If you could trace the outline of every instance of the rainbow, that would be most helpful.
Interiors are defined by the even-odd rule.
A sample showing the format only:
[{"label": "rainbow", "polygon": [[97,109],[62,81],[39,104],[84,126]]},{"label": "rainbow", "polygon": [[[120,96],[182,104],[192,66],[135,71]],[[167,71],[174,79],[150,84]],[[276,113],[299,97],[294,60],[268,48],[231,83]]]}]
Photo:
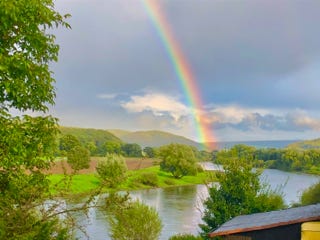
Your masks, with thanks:
[{"label": "rainbow", "polygon": [[157,31],[172,64],[188,101],[190,107],[191,107],[193,116],[194,116],[198,140],[198,141],[206,144],[205,148],[209,149],[213,148],[212,144],[208,144],[215,141],[215,138],[206,119],[205,115],[205,111],[203,111],[203,104],[196,80],[189,65],[187,60],[182,51],[180,46],[176,40],[168,22],[157,0],[141,0],[142,3],[147,13],[155,27]]}]

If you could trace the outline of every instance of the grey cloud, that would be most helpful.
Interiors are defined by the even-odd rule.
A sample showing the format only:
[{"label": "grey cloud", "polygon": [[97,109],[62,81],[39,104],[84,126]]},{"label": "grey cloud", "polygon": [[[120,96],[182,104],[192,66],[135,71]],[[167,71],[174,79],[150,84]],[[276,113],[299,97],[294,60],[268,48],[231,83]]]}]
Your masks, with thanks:
[{"label": "grey cloud", "polygon": [[213,123],[213,129],[221,129],[229,127],[243,131],[254,131],[255,129],[259,129],[267,131],[286,131],[301,132],[311,130],[320,131],[320,119],[311,118],[306,115],[297,114],[293,113],[289,113],[285,115],[278,115],[268,114],[264,115],[257,113],[249,113],[238,122],[236,123],[225,121],[227,122],[218,121],[217,123]]},{"label": "grey cloud", "polygon": [[[254,97],[256,104],[286,106],[297,104],[294,97],[285,99],[280,91],[274,91],[274,83],[281,82],[282,78],[302,69],[320,56],[320,32],[314,24],[320,21],[320,2],[315,0],[304,2],[296,0],[272,1],[257,1],[253,0],[227,1],[200,0],[195,3],[193,0],[180,1],[160,0],[168,21],[194,72],[200,89],[205,100],[218,103],[227,102],[238,102],[252,106]],[[58,40],[61,44],[60,64],[56,67],[58,78],[71,84],[82,84],[89,93],[98,94],[98,88],[115,92],[134,91],[147,87],[165,91],[182,91],[181,87],[167,54],[154,26],[148,17],[140,1],[123,0],[83,1],[58,2],[58,6],[74,16],[69,20],[73,27],[72,31],[58,30]],[[274,92],[274,101],[270,101],[267,92]],[[59,81],[60,87],[66,85]]]},{"label": "grey cloud", "polygon": [[[184,49],[190,56],[201,73],[209,72],[208,76],[219,76],[228,75],[232,72],[238,76],[238,81],[247,81],[251,80],[250,76],[287,74],[305,65],[319,55],[320,47],[318,43],[320,39],[320,32],[316,29],[315,24],[320,18],[319,14],[320,2],[315,0],[305,2],[294,0],[278,1],[274,0],[266,1],[244,0],[238,1],[223,1],[199,0],[196,5],[193,1],[166,1],[166,10],[172,26],[180,42],[185,45]],[[223,79],[215,77],[216,81],[235,80],[227,77]]]}]

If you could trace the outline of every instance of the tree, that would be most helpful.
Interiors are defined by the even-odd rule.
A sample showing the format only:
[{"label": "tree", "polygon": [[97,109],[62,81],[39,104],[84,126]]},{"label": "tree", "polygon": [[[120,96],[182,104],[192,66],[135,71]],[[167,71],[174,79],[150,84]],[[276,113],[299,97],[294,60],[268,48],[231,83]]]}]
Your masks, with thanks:
[{"label": "tree", "polygon": [[122,143],[120,142],[109,141],[105,142],[102,148],[103,148],[103,151],[104,155],[109,154],[116,154],[121,155],[122,153]]},{"label": "tree", "polygon": [[125,156],[128,157],[141,157],[142,155],[142,151],[141,146],[135,143],[127,143],[122,145],[122,150]]},{"label": "tree", "polygon": [[65,155],[69,152],[74,148],[81,145],[80,141],[74,136],[70,134],[66,134],[68,135],[63,135],[60,139],[59,149],[60,149],[62,155]]},{"label": "tree", "polygon": [[81,146],[74,146],[67,154],[67,161],[71,168],[76,171],[89,168],[90,164],[90,151],[85,148]]},{"label": "tree", "polygon": [[96,168],[96,170],[99,176],[107,187],[115,188],[116,187],[126,180],[127,176],[126,174],[127,170],[127,168],[126,164],[124,160],[121,156],[113,154],[108,154],[105,159],[99,162]]},{"label": "tree", "polygon": [[128,196],[121,197],[117,194],[112,193],[111,197],[107,198],[108,212],[108,221],[110,225],[111,238],[117,240],[153,240],[158,239],[162,228],[162,224],[158,214],[155,209],[144,204],[139,201],[129,201]]},{"label": "tree", "polygon": [[187,145],[179,144],[170,144],[160,148],[158,154],[161,160],[160,165],[161,170],[169,172],[176,178],[181,178],[187,175],[195,175],[197,172],[197,163],[195,158],[193,149]]},{"label": "tree", "polygon": [[[47,32],[48,28],[60,26],[70,27],[65,21],[65,17],[54,10],[53,0],[12,0],[10,1],[0,1],[0,132],[0,239],[67,239],[70,232],[66,226],[62,224],[53,212],[47,211],[42,203],[46,199],[50,198],[49,183],[43,171],[50,167],[56,147],[55,142],[57,131],[57,120],[51,116],[47,115],[48,105],[53,104],[55,95],[52,74],[49,68],[49,63],[57,60],[59,46],[55,44],[55,36]],[[34,117],[26,115],[26,111],[31,111],[41,113],[41,117]],[[16,116],[12,115],[13,110],[20,113]]]},{"label": "tree", "polygon": [[204,213],[203,220],[206,223],[200,225],[202,232],[202,236],[206,239],[208,238],[207,234],[212,231],[213,231],[225,222],[236,216],[241,215],[280,209],[284,207],[284,202],[281,195],[276,192],[272,191],[265,185],[261,185],[259,179],[260,171],[253,171],[252,166],[244,159],[229,159],[227,163],[224,166],[224,172],[218,173],[217,176],[220,186],[215,185],[209,188],[209,197],[204,204],[206,208]]},{"label": "tree", "polygon": [[255,154],[255,148],[251,146],[247,146],[243,144],[236,144],[238,145],[234,145],[231,149],[226,150],[222,150],[217,153],[216,158],[216,162],[220,164],[223,164],[231,160],[231,159],[235,160],[238,159],[242,159],[249,163],[250,165],[255,164],[255,157],[254,152]]},{"label": "tree", "polygon": [[146,155],[146,157],[150,158],[154,158],[155,156],[155,152],[153,148],[151,147],[145,147],[143,150],[143,151]]},{"label": "tree", "polygon": [[319,182],[312,185],[302,193],[301,198],[301,204],[304,205],[315,204],[320,203],[320,180]]}]

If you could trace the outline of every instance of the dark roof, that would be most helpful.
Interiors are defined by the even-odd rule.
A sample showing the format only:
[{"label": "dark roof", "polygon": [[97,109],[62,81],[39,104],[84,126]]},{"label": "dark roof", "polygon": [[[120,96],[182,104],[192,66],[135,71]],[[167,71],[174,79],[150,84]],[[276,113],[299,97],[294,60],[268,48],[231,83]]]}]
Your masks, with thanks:
[{"label": "dark roof", "polygon": [[210,237],[228,235],[243,232],[245,232],[266,229],[280,226],[287,225],[309,221],[313,221],[320,220],[320,204],[318,204],[305,206],[287,209],[283,210],[260,213],[238,216],[225,223],[219,228],[213,232],[209,234]]}]

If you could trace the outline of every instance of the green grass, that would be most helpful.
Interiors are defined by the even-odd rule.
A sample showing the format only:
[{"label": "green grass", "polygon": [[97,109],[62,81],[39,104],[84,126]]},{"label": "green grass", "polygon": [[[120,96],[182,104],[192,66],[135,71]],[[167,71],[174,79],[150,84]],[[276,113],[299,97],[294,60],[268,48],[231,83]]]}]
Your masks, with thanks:
[{"label": "green grass", "polygon": [[[49,180],[51,181],[51,185],[52,193],[56,193],[60,190],[61,190],[67,193],[77,194],[80,193],[86,193],[98,188],[100,185],[100,181],[98,177],[94,174],[78,174],[68,177],[66,177],[62,174],[54,174],[49,176]],[[58,190],[55,189],[60,189]]]},{"label": "green grass", "polygon": [[[204,184],[215,180],[214,173],[207,171],[201,172],[196,176],[185,176],[180,179],[173,178],[171,174],[166,172],[160,171],[160,166],[154,166],[147,168],[138,170],[128,171],[128,178],[126,182],[119,186],[117,190],[133,190],[153,188],[158,187],[163,188],[175,186],[179,186],[200,184]],[[51,181],[52,191],[53,193],[57,193],[55,185],[63,189],[67,189],[64,187],[69,186],[68,190],[64,191],[71,194],[78,194],[87,193],[98,188],[101,182],[96,174],[81,174],[73,175],[71,182],[64,178],[64,174],[54,174],[49,176],[49,180]],[[141,183],[141,179],[146,175],[143,174],[153,174],[157,176],[157,182],[156,186],[153,186]],[[108,191],[108,189],[104,189],[104,191]],[[70,183],[68,186],[68,182]]]}]

